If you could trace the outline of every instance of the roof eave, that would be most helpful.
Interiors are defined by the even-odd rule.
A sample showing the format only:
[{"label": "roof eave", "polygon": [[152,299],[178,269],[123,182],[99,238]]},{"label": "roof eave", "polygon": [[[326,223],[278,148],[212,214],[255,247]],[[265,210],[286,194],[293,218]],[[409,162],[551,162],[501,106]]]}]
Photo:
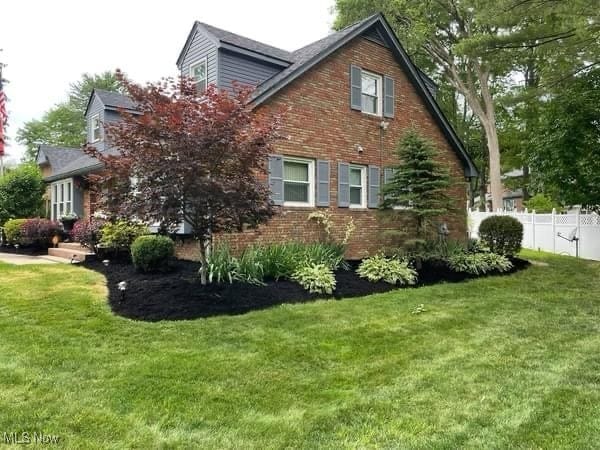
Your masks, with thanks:
[{"label": "roof eave", "polygon": [[44,182],[51,182],[80,175],[84,175],[104,167],[103,163],[96,163],[96,164],[72,170],[68,172],[52,175],[44,178]]}]

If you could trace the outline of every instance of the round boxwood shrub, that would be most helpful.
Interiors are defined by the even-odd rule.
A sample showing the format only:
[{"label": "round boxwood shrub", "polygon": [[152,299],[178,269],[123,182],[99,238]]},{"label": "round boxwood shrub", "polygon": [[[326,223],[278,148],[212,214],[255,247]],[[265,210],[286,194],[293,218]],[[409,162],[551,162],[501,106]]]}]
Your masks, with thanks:
[{"label": "round boxwood shrub", "polygon": [[7,243],[12,244],[18,244],[22,245],[23,241],[21,228],[23,224],[28,220],[23,218],[21,219],[11,219],[7,221],[4,225],[4,231]]},{"label": "round boxwood shrub", "polygon": [[483,220],[479,227],[479,237],[487,246],[491,252],[506,256],[512,256],[520,251],[523,237],[523,225],[516,218],[509,216],[492,216]]},{"label": "round boxwood shrub", "polygon": [[153,235],[139,236],[132,244],[131,249],[132,260],[135,267],[144,272],[160,270],[164,270],[168,268],[170,258],[173,257],[175,248],[173,240],[165,236]]}]

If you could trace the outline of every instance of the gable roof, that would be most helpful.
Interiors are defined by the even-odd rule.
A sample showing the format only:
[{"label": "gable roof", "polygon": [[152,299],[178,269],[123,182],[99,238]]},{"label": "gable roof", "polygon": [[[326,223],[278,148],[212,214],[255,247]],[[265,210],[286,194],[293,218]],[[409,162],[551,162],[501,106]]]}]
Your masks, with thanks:
[{"label": "gable roof", "polygon": [[88,101],[84,115],[87,115],[90,106],[95,96],[100,100],[106,109],[111,109],[115,110],[122,109],[133,111],[136,109],[136,105],[131,98],[117,92],[94,88]]},{"label": "gable roof", "polygon": [[439,126],[453,149],[463,164],[465,177],[476,177],[478,172],[474,164],[456,133],[429,90],[424,79],[398,40],[386,19],[381,13],[377,13],[298,50],[292,53],[294,61],[291,65],[258,86],[253,94],[252,101],[253,106],[259,105],[337,50],[372,27],[377,27],[380,34],[389,46],[397,61],[404,70],[427,108]]},{"label": "gable roof", "polygon": [[181,64],[184,57],[188,50],[197,31],[200,31],[207,36],[218,46],[225,46],[228,44],[239,49],[247,50],[256,54],[275,59],[288,65],[292,60],[292,52],[287,51],[228,31],[216,27],[196,20],[189,34],[185,44],[179,55],[177,62],[178,68]]},{"label": "gable roof", "polygon": [[62,169],[75,159],[83,155],[83,151],[78,148],[57,147],[41,144],[38,148],[36,159],[37,165],[48,164],[51,168],[53,173]]}]

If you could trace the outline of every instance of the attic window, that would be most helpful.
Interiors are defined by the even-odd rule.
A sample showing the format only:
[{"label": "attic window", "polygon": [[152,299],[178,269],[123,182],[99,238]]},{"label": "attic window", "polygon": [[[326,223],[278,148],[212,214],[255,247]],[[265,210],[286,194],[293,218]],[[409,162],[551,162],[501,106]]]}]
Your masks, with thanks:
[{"label": "attic window", "polygon": [[382,93],[382,77],[365,71],[363,69],[361,81],[362,89],[362,111],[369,114],[377,115],[381,115]]},{"label": "attic window", "polygon": [[90,120],[91,143],[93,143],[97,142],[101,140],[100,119],[98,114],[97,114],[93,116],[92,116]]},{"label": "attic window", "polygon": [[205,58],[200,61],[195,63],[190,66],[190,76],[193,80],[196,88],[196,92],[200,94],[205,92],[207,85],[207,59]]}]

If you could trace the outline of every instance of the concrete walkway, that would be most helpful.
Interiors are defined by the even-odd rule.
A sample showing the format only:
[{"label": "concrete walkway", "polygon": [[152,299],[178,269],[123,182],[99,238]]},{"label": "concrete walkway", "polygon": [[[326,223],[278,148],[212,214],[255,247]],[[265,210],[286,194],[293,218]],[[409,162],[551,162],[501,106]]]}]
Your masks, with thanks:
[{"label": "concrete walkway", "polygon": [[62,258],[53,257],[44,255],[40,256],[34,256],[6,253],[0,252],[0,262],[18,265],[33,264],[55,264],[60,262],[65,263],[70,262]]}]

